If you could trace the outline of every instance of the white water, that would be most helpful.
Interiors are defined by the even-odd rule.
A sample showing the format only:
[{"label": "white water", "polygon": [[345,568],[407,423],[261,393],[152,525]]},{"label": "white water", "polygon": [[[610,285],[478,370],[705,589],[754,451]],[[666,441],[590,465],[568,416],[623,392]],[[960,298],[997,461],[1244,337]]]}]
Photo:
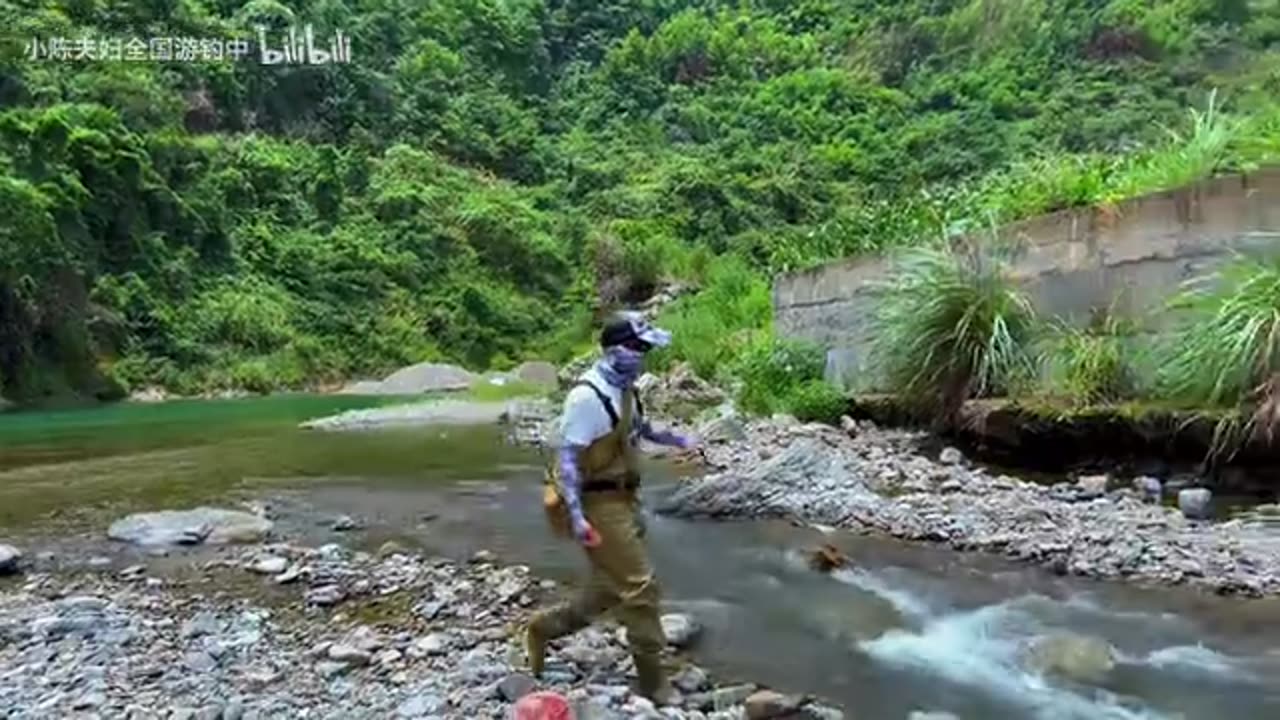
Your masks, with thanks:
[{"label": "white water", "polygon": [[[969,610],[943,612],[924,619],[918,629],[897,629],[858,644],[858,648],[875,660],[898,669],[927,674],[989,694],[1005,702],[1023,708],[1029,718],[1044,720],[1148,720],[1175,718],[1131,697],[1126,698],[1104,687],[1090,687],[1044,676],[1027,667],[1022,657],[1031,638],[1062,629],[1048,624],[1042,616],[1055,614],[1047,611],[1073,608],[1132,622],[1168,622],[1171,616],[1125,612],[1111,612],[1079,597],[1061,603],[1039,595],[1027,595]],[[1190,673],[1202,680],[1206,674],[1237,682],[1251,678],[1241,661],[1200,645],[1180,645],[1156,649],[1136,658],[1117,649],[1116,666],[1140,664],[1164,671]],[[866,572],[839,573],[836,577],[892,603],[907,617],[920,618],[925,603]]]}]

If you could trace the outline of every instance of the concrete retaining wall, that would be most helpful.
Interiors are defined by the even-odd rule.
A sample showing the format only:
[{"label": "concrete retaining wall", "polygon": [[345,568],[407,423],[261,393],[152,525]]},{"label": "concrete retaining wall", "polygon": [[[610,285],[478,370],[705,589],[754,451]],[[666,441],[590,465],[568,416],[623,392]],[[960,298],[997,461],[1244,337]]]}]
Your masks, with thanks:
[{"label": "concrete retaining wall", "polygon": [[[1280,255],[1280,168],[1271,168],[1248,175],[1215,178],[1181,189],[1137,198],[1112,207],[1063,210],[1010,225],[998,231],[1003,238],[1016,240],[1022,249],[1013,269],[1042,315],[1082,323],[1094,309],[1112,307],[1126,316],[1150,318],[1188,279],[1210,272],[1235,254]],[[863,374],[867,339],[866,322],[873,310],[867,281],[883,277],[887,266],[881,257],[859,257],[776,278],[773,293],[776,328],[781,336],[817,342],[828,349],[828,378],[849,387]]]}]

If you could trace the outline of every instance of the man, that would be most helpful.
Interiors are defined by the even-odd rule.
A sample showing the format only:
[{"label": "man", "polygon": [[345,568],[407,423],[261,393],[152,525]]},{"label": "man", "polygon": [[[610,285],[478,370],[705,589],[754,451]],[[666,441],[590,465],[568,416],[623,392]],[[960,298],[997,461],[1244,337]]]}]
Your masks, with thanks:
[{"label": "man", "polygon": [[536,615],[528,626],[526,642],[531,670],[536,675],[541,673],[548,641],[581,630],[602,613],[615,609],[626,629],[636,668],[638,691],[658,704],[672,703],[674,695],[660,662],[665,640],[660,621],[660,589],[650,567],[643,543],[644,530],[637,495],[639,476],[636,445],[639,438],[687,450],[696,446],[692,438],[654,428],[645,416],[633,385],[643,370],[645,355],[653,348],[669,345],[671,334],[651,326],[635,313],[613,315],[601,331],[600,341],[604,357],[585,373],[565,399],[558,446],[543,497],[554,526],[583,545],[591,567],[591,580],[576,599]]}]

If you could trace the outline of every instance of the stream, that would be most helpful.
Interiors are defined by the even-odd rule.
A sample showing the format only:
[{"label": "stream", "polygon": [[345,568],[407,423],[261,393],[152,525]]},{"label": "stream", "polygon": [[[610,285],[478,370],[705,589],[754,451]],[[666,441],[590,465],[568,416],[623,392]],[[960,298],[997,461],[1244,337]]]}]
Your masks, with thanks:
[{"label": "stream", "polygon": [[[708,523],[649,516],[647,537],[669,605],[694,614],[706,628],[695,659],[718,674],[829,698],[860,719],[900,720],[915,710],[949,711],[962,718],[1280,718],[1280,601],[1220,598],[1173,589],[1152,590],[1059,577],[992,557],[766,522]],[[70,558],[119,553],[102,534],[109,521],[128,511],[257,500],[269,503],[282,535],[304,542],[357,542],[374,547],[388,539],[459,557],[485,548],[552,578],[572,580],[582,564],[576,549],[548,535],[539,506],[540,461],[536,453],[507,445],[496,428],[437,428],[337,434],[298,430],[298,421],[387,399],[285,396],[259,399],[179,402],[0,415],[0,538],[34,553],[48,549]],[[1039,676],[1021,661],[1026,642],[1061,630],[1104,638],[1118,650],[1117,666],[1100,685],[1083,685]],[[854,568],[824,576],[807,568],[804,550],[829,541],[851,556]],[[647,494],[654,495],[678,480],[673,470],[654,461],[646,477]],[[335,534],[328,521],[343,513],[366,525],[361,534]]]}]

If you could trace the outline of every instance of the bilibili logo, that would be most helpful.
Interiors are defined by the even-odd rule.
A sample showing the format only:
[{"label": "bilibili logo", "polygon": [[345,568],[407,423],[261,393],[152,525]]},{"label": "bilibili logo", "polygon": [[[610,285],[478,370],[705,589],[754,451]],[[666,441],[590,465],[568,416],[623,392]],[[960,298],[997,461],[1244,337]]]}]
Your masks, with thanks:
[{"label": "bilibili logo", "polygon": [[[281,46],[275,49],[269,45],[266,26],[256,26],[257,31],[260,62],[265,65],[295,64],[306,65],[321,65],[351,62],[351,38],[340,31],[336,31],[328,40],[327,45],[318,43],[313,26],[307,23],[302,28],[301,34],[296,27],[289,28],[288,33],[281,38]],[[320,38],[321,43],[326,39]]]}]

